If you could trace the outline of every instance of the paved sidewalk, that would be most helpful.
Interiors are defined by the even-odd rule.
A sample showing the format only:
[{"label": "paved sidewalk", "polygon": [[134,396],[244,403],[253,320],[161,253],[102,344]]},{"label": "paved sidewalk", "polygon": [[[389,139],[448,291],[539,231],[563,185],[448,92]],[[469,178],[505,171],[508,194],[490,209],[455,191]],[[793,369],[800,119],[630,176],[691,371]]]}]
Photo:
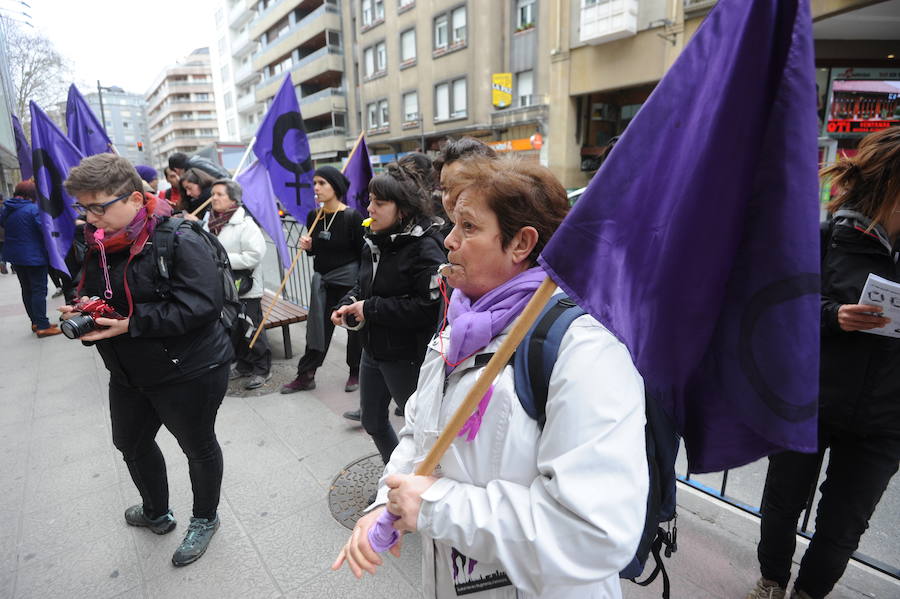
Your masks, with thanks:
[{"label": "paved sidewalk", "polygon": [[[294,361],[283,361],[280,335],[270,335],[276,360],[276,376],[259,395],[225,397],[216,426],[226,460],[220,514],[223,523],[206,556],[186,568],[174,568],[169,560],[187,526],[191,501],[186,462],[174,439],[164,430],[158,436],[168,463],[172,505],[180,524],[174,533],[160,537],[124,524],[122,512],[140,499],[110,438],[106,393],[107,375],[95,351],[61,336],[38,340],[29,330],[15,277],[0,275],[0,351],[3,367],[0,394],[0,598],[273,598],[328,598],[404,599],[420,596],[420,544],[416,534],[407,538],[401,560],[390,558],[377,576],[357,581],[346,571],[331,574],[329,566],[348,533],[329,513],[328,488],[343,466],[375,450],[367,435],[339,415],[358,401],[357,393],[345,394],[342,330],[317,380],[317,391],[281,396],[276,388],[291,375]],[[679,552],[667,563],[672,577],[672,597],[740,598],[755,579],[756,522],[684,489],[680,491]],[[900,597],[900,585],[853,566],[832,598]],[[660,597],[659,581],[647,590],[624,582],[626,599]],[[295,357],[303,351],[303,326],[294,326]]]}]

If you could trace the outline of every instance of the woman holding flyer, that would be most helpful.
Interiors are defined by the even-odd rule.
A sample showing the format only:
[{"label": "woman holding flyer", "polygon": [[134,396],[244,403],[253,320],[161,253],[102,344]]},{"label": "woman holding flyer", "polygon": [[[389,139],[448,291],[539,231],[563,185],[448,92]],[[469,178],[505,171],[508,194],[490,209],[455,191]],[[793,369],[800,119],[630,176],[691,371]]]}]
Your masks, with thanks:
[{"label": "woman holding flyer", "polygon": [[816,516],[815,533],[803,558],[791,598],[825,598],[842,575],[884,491],[900,463],[900,339],[875,330],[891,322],[879,306],[860,303],[861,294],[870,273],[894,283],[900,282],[900,266],[897,262],[897,239],[900,234],[900,127],[871,134],[860,143],[858,153],[822,171],[823,176],[830,177],[839,195],[827,206],[834,219],[823,228],[822,271],[819,437],[819,454],[785,452],[771,456],[762,502],[761,539],[757,550],[762,576],[747,599],[785,597],[795,548],[797,522],[815,482],[826,448],[831,450]]}]

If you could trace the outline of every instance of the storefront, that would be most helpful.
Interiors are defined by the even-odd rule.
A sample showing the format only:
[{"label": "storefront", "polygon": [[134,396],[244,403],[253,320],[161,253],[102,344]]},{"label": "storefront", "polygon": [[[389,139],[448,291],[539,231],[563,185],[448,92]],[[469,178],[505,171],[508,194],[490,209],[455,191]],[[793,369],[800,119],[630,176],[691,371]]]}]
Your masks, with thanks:
[{"label": "storefront", "polygon": [[837,155],[849,156],[855,154],[859,141],[869,133],[900,125],[900,68],[843,68],[819,69],[817,73],[821,90],[821,80],[826,75],[828,79],[825,93],[820,99],[821,137],[837,141]]}]

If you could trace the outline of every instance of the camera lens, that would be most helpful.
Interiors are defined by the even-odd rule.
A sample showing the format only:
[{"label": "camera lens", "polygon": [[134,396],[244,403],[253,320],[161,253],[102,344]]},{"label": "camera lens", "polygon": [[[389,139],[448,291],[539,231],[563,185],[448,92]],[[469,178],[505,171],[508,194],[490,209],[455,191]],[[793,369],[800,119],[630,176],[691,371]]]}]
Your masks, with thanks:
[{"label": "camera lens", "polygon": [[86,314],[79,314],[79,315],[64,321],[60,325],[60,329],[67,338],[74,339],[78,338],[87,333],[95,329],[96,325],[92,317]]}]

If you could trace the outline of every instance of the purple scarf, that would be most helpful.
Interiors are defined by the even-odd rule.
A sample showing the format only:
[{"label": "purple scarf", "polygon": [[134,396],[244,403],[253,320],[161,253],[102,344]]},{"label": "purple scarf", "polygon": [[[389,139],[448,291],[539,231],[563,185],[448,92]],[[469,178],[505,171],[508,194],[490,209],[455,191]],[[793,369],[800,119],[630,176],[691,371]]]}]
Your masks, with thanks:
[{"label": "purple scarf", "polygon": [[448,320],[451,325],[450,340],[446,358],[449,363],[456,364],[486,345],[509,325],[521,312],[534,293],[547,276],[541,267],[534,267],[523,272],[488,292],[473,303],[458,289],[454,290],[448,309]]}]

